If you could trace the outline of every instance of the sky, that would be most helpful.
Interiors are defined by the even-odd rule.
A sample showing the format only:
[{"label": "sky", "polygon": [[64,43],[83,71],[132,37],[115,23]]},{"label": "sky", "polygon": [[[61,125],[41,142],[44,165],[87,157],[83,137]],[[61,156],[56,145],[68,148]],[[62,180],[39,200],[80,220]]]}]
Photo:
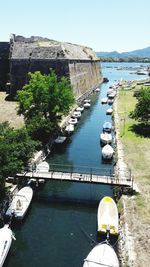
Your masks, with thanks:
[{"label": "sky", "polygon": [[78,44],[91,47],[95,51],[119,51],[117,52],[131,51],[144,48],[150,46],[150,0],[0,0],[0,23],[1,27],[0,34],[0,41],[9,41],[10,35],[12,33],[29,37],[34,35],[39,36],[46,37],[50,39]]}]

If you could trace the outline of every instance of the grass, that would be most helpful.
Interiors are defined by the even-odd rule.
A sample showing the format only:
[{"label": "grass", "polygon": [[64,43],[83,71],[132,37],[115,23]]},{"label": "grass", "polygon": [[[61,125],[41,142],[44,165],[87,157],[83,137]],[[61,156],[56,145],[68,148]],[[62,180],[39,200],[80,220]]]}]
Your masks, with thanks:
[{"label": "grass", "polygon": [[17,109],[16,111],[17,106],[17,102],[15,101],[6,101],[7,94],[4,92],[0,92],[0,123],[5,122],[3,121],[8,121],[10,125],[11,126],[15,128],[20,128],[24,125],[23,118],[22,116],[18,116],[17,113]]}]

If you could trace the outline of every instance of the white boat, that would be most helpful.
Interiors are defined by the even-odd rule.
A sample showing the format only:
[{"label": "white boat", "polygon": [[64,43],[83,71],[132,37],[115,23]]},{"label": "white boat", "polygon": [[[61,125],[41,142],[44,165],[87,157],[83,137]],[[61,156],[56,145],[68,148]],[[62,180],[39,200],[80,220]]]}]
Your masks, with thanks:
[{"label": "white boat", "polygon": [[106,112],[107,115],[111,115],[113,113],[113,109],[112,108],[108,108]]},{"label": "white boat", "polygon": [[10,248],[11,247],[12,239],[13,238],[15,239],[13,235],[13,233],[11,229],[10,229],[8,224],[6,224],[1,228],[0,229],[0,267],[2,267],[7,256]]},{"label": "white boat", "polygon": [[103,104],[107,104],[108,99],[109,98],[105,97],[101,99],[101,103]]},{"label": "white boat", "polygon": [[112,137],[111,133],[103,132],[105,133],[101,133],[100,136],[100,141],[104,144],[108,144],[112,142]]},{"label": "white boat", "polygon": [[107,92],[107,96],[115,91],[113,90],[115,89],[109,89]]},{"label": "white boat", "polygon": [[119,262],[116,254],[114,250],[109,244],[105,243],[99,243],[92,249],[84,261],[83,267],[105,267],[119,267]]},{"label": "white boat", "polygon": [[112,158],[114,153],[114,149],[108,144],[106,145],[102,148],[102,157],[105,159],[111,159]]},{"label": "white boat", "polygon": [[72,124],[68,124],[65,129],[65,131],[69,134],[71,134],[74,130],[74,125]]},{"label": "white boat", "polygon": [[76,125],[78,122],[77,118],[70,118],[70,120],[68,122],[69,124]]},{"label": "white boat", "polygon": [[77,111],[83,112],[84,111],[84,107],[77,107],[76,110]]},{"label": "white boat", "polygon": [[91,103],[91,100],[90,99],[86,99],[85,98],[84,103]]},{"label": "white boat", "polygon": [[97,88],[96,87],[95,92],[99,92],[100,90],[100,88]]},{"label": "white boat", "polygon": [[65,141],[67,137],[63,136],[58,136],[55,140],[54,142],[57,144],[61,144],[65,142],[63,141]]},{"label": "white boat", "polygon": [[77,118],[77,119],[81,117],[81,112],[79,111],[74,111],[72,115],[73,118]]},{"label": "white boat", "polygon": [[16,195],[14,195],[12,202],[11,202],[9,207],[6,212],[6,215],[9,216],[13,216],[17,219],[19,220],[23,219],[28,209],[32,199],[33,195],[33,190],[30,186],[26,186],[21,189],[20,189]]},{"label": "white boat", "polygon": [[115,202],[111,197],[107,196],[100,201],[98,208],[97,217],[98,232],[101,233],[106,233],[108,232],[113,235],[118,235],[118,226],[119,222],[118,215],[118,211],[117,206]]},{"label": "white boat", "polygon": [[111,105],[113,104],[114,100],[115,99],[108,99],[108,104]]},{"label": "white boat", "polygon": [[111,122],[106,121],[103,125],[103,131],[106,132],[110,133],[112,129],[112,125]]},{"label": "white boat", "polygon": [[84,108],[88,108],[92,105],[91,104],[87,102],[88,103],[85,103],[83,104]]},{"label": "white boat", "polygon": [[108,98],[112,99],[116,96],[116,92],[114,90],[113,92],[108,94]]},{"label": "white boat", "polygon": [[49,172],[49,164],[45,161],[44,161],[40,163],[36,166],[36,172]]}]

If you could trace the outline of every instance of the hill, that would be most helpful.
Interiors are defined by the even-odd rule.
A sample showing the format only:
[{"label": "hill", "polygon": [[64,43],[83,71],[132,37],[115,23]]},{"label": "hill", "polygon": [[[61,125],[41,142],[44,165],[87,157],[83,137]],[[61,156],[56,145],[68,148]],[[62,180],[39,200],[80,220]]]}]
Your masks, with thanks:
[{"label": "hill", "polygon": [[124,58],[129,57],[137,57],[146,58],[150,58],[150,47],[148,47],[146,48],[140,49],[127,52],[124,52],[120,53],[116,51],[108,52],[96,52],[97,56],[102,57],[115,57],[120,58],[120,57]]}]

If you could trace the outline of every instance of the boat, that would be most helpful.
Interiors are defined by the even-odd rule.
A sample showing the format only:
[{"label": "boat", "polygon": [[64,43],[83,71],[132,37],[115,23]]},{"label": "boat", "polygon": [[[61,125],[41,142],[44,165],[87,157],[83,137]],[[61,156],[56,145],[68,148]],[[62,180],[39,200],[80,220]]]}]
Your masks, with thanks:
[{"label": "boat", "polygon": [[45,161],[44,161],[40,163],[36,166],[36,172],[49,172],[49,164]]},{"label": "boat", "polygon": [[0,229],[0,267],[2,267],[4,263],[10,249],[12,242],[13,237],[15,240],[15,238],[12,231],[9,226],[10,225],[6,224],[1,228]]},{"label": "boat", "polygon": [[118,258],[114,250],[109,244],[110,243],[105,242],[104,243],[100,243],[95,246],[90,252],[86,258],[85,257],[83,267],[105,267],[119,267],[119,263]]},{"label": "boat", "polygon": [[84,103],[91,103],[91,100],[89,99],[84,99]]},{"label": "boat", "polygon": [[69,135],[70,134],[74,131],[74,125],[72,124],[68,124],[65,129],[65,133],[66,131]]},{"label": "boat", "polygon": [[113,109],[112,108],[108,108],[106,111],[107,116],[108,115],[111,115],[113,113]]},{"label": "boat", "polygon": [[96,87],[95,92],[99,92],[100,90],[100,88],[97,88]]},{"label": "boat", "polygon": [[112,137],[111,133],[103,132],[105,133],[101,133],[100,135],[100,139],[101,143],[106,144],[108,144],[112,142]]},{"label": "boat", "polygon": [[112,129],[112,124],[109,122],[105,122],[103,125],[103,131],[106,132],[110,133]]},{"label": "boat", "polygon": [[70,120],[68,122],[69,124],[76,125],[78,122],[77,118],[70,118]]},{"label": "boat", "polygon": [[105,159],[111,159],[112,158],[114,153],[114,149],[108,144],[106,144],[102,149],[102,157]]},{"label": "boat", "polygon": [[19,220],[23,219],[28,209],[32,199],[33,195],[33,190],[30,186],[26,186],[22,188],[21,188],[16,195],[14,195],[12,202],[11,202],[9,207],[6,212],[6,216],[12,216]]},{"label": "boat", "polygon": [[53,141],[57,144],[61,144],[65,142],[64,141],[68,138],[64,136],[59,136]]},{"label": "boat", "polygon": [[83,104],[84,108],[88,108],[92,105],[88,102]]},{"label": "boat", "polygon": [[72,115],[73,118],[75,118],[79,119],[81,116],[81,112],[79,111],[74,111]]},{"label": "boat", "polygon": [[108,98],[112,99],[116,96],[116,92],[114,91],[108,94]]},{"label": "boat", "polygon": [[109,98],[105,97],[101,99],[101,103],[103,104],[107,104],[108,99]]},{"label": "boat", "polygon": [[118,224],[119,226],[118,220],[119,222],[118,215],[118,211],[117,206],[115,202],[111,197],[107,196],[105,196],[100,202],[98,208],[97,217],[98,233],[104,233],[104,234],[108,232],[113,235],[118,235]]},{"label": "boat", "polygon": [[112,105],[114,101],[114,99],[108,99],[108,102],[106,102],[110,105]]},{"label": "boat", "polygon": [[83,112],[84,111],[84,107],[77,107],[76,110],[77,111]]},{"label": "boat", "polygon": [[105,83],[109,82],[109,79],[107,77],[103,77],[103,83]]}]

